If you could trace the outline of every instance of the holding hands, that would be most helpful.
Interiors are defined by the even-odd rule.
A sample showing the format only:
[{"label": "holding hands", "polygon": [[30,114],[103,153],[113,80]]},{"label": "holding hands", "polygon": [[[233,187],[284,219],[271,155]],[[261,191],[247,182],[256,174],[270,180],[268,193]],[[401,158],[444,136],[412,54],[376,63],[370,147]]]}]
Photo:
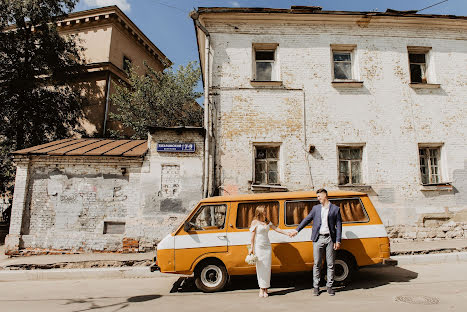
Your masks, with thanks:
[{"label": "holding hands", "polygon": [[291,238],[296,236],[298,233],[296,230],[291,230],[293,231],[288,232],[288,236]]}]

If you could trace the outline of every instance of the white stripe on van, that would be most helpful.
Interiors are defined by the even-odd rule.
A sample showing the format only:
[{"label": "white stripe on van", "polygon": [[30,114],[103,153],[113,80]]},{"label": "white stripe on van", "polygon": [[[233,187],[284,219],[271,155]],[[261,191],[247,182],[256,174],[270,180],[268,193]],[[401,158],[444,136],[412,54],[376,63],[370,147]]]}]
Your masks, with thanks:
[{"label": "white stripe on van", "polygon": [[[157,247],[158,250],[175,248],[176,249],[189,249],[191,248],[229,246],[244,245],[250,244],[251,238],[251,233],[248,231],[243,231],[241,232],[224,232],[173,236],[168,236],[161,241]],[[383,224],[378,225],[344,226],[342,232],[342,239],[357,239],[366,238],[387,237],[387,233]],[[299,232],[297,236],[290,238],[274,231],[270,231],[269,236],[271,243],[281,243],[306,242],[311,240],[311,228],[306,228]]]}]

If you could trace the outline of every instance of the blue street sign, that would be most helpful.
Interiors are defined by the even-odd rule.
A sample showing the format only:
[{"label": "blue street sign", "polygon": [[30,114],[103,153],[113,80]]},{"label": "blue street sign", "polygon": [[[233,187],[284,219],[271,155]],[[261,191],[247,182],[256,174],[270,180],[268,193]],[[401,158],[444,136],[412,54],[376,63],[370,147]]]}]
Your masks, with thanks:
[{"label": "blue street sign", "polygon": [[157,146],[157,151],[160,152],[195,152],[196,148],[196,144],[194,143],[158,143]]}]

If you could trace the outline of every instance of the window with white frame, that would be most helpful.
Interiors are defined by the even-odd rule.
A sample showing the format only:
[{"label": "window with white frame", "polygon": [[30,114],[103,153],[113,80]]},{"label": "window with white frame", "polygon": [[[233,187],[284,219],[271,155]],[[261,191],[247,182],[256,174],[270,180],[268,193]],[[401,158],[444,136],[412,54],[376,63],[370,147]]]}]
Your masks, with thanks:
[{"label": "window with white frame", "polygon": [[411,83],[428,84],[428,59],[430,48],[426,47],[408,47],[408,54],[410,70],[410,79]]},{"label": "window with white frame", "polygon": [[255,161],[254,184],[275,185],[279,185],[279,146],[255,146]]},{"label": "window with white frame", "polygon": [[432,184],[441,183],[441,146],[419,146],[419,151],[420,169],[422,184]]},{"label": "window with white frame", "polygon": [[333,72],[333,79],[336,81],[341,81],[356,80],[356,76],[354,72],[354,51],[356,47],[355,45],[344,44],[346,45],[331,45],[332,52]]},{"label": "window with white frame", "polygon": [[363,147],[338,147],[339,161],[339,185],[351,185],[355,184],[357,185],[362,184],[362,161]]},{"label": "window with white frame", "polygon": [[277,72],[276,65],[277,67],[276,52],[277,44],[253,44],[254,56],[254,81],[276,81],[277,79],[276,70]]}]

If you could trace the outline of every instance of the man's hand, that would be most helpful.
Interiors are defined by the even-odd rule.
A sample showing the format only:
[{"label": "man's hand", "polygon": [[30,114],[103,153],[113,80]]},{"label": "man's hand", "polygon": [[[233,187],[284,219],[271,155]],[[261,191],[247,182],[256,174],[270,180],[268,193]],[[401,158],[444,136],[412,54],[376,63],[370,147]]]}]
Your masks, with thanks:
[{"label": "man's hand", "polygon": [[338,250],[340,248],[341,244],[340,242],[337,242],[333,244],[333,246],[334,250]]},{"label": "man's hand", "polygon": [[288,237],[292,237],[291,238],[296,236],[298,233],[296,230],[291,230],[293,231],[290,231],[288,235],[290,236]]}]

